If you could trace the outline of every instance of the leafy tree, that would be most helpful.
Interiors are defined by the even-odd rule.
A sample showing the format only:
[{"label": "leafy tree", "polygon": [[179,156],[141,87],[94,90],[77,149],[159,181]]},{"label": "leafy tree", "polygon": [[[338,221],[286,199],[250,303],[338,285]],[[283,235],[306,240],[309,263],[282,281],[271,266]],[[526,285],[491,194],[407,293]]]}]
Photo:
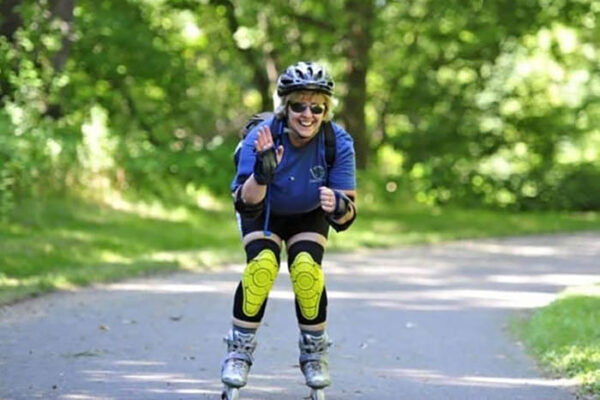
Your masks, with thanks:
[{"label": "leafy tree", "polygon": [[[591,99],[583,86],[579,100],[574,103],[557,102],[550,90],[559,89],[548,69],[553,62],[567,74],[575,73],[580,67],[589,71],[590,65],[574,54],[561,54],[559,37],[553,36],[562,29],[550,15],[568,15],[570,23],[581,23],[584,13],[593,13],[590,7],[576,7],[576,12],[566,5],[544,8],[541,4],[528,2],[451,2],[435,7],[429,2],[395,3],[387,7],[383,23],[379,27],[373,58],[383,60],[375,64],[370,78],[379,147],[391,146],[401,154],[403,170],[410,175],[423,201],[444,202],[453,198],[465,201],[522,207],[552,203],[549,196],[544,196],[557,181],[552,182],[560,143],[582,135],[573,126],[585,98]],[[547,63],[534,73],[523,75],[521,68],[537,59]],[[554,42],[547,50],[540,49],[539,42],[544,35]],[[578,51],[593,45],[582,41]],[[580,26],[571,32],[583,32]]]},{"label": "leafy tree", "polygon": [[[419,199],[429,203],[456,202],[520,208],[594,208],[599,195],[590,183],[599,169],[598,138],[600,84],[598,70],[598,8],[592,0],[569,2],[481,0],[440,2],[425,0],[409,2],[338,0],[328,2],[275,0],[271,2],[224,0],[82,0],[0,1],[0,175],[0,202],[6,210],[16,196],[76,190],[100,191],[110,187],[168,198],[187,199],[204,188],[225,195],[233,168],[230,157],[238,131],[251,113],[269,108],[276,79],[283,68],[300,60],[313,59],[329,65],[338,83],[339,118],[356,140],[358,166],[378,168],[391,179],[408,183]],[[590,189],[586,196],[578,196],[583,186]]]}]

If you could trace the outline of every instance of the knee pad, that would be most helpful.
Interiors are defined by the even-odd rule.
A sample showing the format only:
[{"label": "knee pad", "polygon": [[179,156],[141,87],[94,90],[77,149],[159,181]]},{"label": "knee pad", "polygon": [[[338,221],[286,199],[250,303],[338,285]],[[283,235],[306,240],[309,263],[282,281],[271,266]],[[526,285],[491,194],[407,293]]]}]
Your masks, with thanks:
[{"label": "knee pad", "polygon": [[314,261],[313,257],[307,252],[303,251],[298,253],[290,267],[290,276],[293,288],[300,311],[303,317],[307,320],[314,320],[319,314],[319,308],[325,285],[324,274],[320,265]]},{"label": "knee pad", "polygon": [[257,256],[250,261],[245,269],[242,277],[243,299],[243,313],[250,317],[256,316],[259,312],[263,304],[267,298],[275,280],[278,272],[278,262],[275,254],[270,249],[264,249]]}]

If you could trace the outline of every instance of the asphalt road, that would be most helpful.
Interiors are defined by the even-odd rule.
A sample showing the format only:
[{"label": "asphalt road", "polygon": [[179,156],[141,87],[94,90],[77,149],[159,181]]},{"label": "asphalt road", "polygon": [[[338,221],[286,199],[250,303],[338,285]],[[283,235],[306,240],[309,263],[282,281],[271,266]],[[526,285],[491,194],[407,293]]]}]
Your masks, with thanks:
[{"label": "asphalt road", "polygon": [[[494,400],[575,400],[573,382],[544,377],[507,329],[510,319],[550,302],[564,286],[600,281],[600,234],[583,234],[463,241],[455,243],[338,255],[326,255],[325,265],[329,298],[329,333],[334,342],[330,356],[333,384],[327,391],[327,399]],[[181,274],[130,281],[77,291],[56,293],[0,309],[0,400],[58,399],[63,400],[155,400],[218,399],[220,395],[219,366],[225,349],[221,339],[229,327],[233,292],[243,267],[235,264],[214,272]],[[248,386],[241,391],[243,400],[303,399],[309,394],[297,365],[297,336],[290,279],[284,266],[271,294],[264,323],[259,332],[255,363]]]}]

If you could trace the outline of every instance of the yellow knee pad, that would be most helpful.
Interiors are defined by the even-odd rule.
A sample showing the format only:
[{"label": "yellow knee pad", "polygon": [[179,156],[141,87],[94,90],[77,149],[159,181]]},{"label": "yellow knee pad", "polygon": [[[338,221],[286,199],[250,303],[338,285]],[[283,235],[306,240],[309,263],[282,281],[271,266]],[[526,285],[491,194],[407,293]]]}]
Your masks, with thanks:
[{"label": "yellow knee pad", "polygon": [[278,271],[278,263],[275,255],[270,249],[264,249],[255,258],[250,261],[245,269],[242,277],[243,297],[243,310],[244,314],[250,317],[256,316],[264,302],[266,300],[276,278]]},{"label": "yellow knee pad", "polygon": [[311,255],[307,252],[299,252],[290,268],[290,275],[293,288],[302,316],[308,320],[312,320],[318,317],[319,311],[319,307],[325,284],[324,274],[319,264],[315,262]]}]

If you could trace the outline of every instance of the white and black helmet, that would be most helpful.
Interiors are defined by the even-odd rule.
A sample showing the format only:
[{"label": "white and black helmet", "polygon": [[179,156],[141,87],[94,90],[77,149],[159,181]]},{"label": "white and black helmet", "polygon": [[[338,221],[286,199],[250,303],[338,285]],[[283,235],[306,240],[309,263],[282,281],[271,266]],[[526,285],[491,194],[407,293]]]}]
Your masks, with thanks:
[{"label": "white and black helmet", "polygon": [[284,96],[292,92],[302,90],[316,91],[332,96],[333,94],[335,83],[325,68],[318,64],[311,62],[305,62],[301,61],[294,65],[288,67],[285,72],[280,75],[277,82],[277,95]]}]

